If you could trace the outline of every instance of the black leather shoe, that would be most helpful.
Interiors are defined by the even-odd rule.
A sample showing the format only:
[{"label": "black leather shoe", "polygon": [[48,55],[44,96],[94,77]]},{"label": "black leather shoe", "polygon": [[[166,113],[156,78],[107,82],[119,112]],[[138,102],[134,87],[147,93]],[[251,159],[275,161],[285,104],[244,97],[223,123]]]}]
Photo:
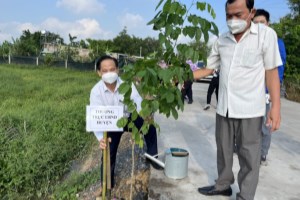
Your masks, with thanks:
[{"label": "black leather shoe", "polygon": [[222,190],[216,190],[215,186],[208,186],[206,187],[198,188],[198,192],[204,195],[211,196],[217,195],[230,196],[232,195],[232,190],[230,186],[228,189]]}]

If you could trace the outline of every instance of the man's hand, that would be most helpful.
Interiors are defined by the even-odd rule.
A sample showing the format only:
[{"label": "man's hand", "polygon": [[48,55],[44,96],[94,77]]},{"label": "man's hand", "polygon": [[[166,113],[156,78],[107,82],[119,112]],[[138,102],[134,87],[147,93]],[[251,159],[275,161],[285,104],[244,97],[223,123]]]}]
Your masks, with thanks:
[{"label": "man's hand", "polygon": [[[100,149],[104,150],[107,146],[106,142],[105,141],[103,137],[99,142],[100,144]],[[108,142],[111,142],[111,138],[108,138]]]},{"label": "man's hand", "polygon": [[272,106],[267,116],[266,126],[269,127],[270,127],[271,132],[273,132],[279,129],[281,120],[280,109],[281,108],[276,108]]},{"label": "man's hand", "polygon": [[272,132],[279,129],[280,125],[281,118],[280,113],[280,85],[277,67],[273,69],[269,70],[266,70],[266,81],[267,87],[269,91],[270,97],[272,101],[271,109],[270,110],[267,117],[266,125],[270,127],[271,132]]}]

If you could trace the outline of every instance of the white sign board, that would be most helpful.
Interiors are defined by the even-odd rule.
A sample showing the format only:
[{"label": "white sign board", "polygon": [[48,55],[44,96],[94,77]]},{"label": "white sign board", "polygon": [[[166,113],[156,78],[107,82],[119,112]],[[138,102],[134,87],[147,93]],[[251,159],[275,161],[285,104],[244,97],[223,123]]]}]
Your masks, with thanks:
[{"label": "white sign board", "polygon": [[123,131],[123,128],[119,128],[117,125],[117,121],[124,116],[123,111],[124,113],[124,109],[123,106],[87,106],[86,109],[86,129],[88,132],[99,131]]}]

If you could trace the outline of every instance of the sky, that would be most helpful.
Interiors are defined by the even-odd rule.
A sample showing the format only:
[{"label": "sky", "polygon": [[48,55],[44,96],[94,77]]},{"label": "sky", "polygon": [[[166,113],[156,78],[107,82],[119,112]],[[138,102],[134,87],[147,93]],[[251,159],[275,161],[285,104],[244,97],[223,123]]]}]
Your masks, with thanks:
[{"label": "sky", "polygon": [[[73,36],[77,36],[77,40],[90,38],[95,39],[112,39],[126,27],[128,34],[143,38],[150,36],[157,38],[158,32],[152,30],[152,27],[146,25],[156,14],[155,8],[160,0],[1,0],[0,9],[0,45],[4,40],[11,41],[21,36],[23,30],[29,30],[32,32],[46,30],[60,35],[66,43],[69,43],[69,33]],[[287,0],[255,0],[255,8],[263,8],[269,11],[271,16],[271,22],[276,22],[282,17],[290,12],[288,7]],[[210,3],[217,15],[216,19],[209,18],[209,16],[206,12],[202,13],[198,12],[197,14],[204,17],[207,17],[215,22],[221,33],[227,31],[227,27],[225,19],[225,0],[200,0],[198,1]],[[180,2],[190,5],[193,0],[180,0]]]}]

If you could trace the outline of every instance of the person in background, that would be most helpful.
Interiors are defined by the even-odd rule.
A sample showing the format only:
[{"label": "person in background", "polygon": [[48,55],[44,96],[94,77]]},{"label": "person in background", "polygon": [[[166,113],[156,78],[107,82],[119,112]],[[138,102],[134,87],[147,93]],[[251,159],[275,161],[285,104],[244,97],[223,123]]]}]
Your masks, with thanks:
[{"label": "person in background", "polygon": [[[265,123],[263,123],[262,128],[262,132],[263,136],[262,140],[261,159],[261,164],[263,165],[267,165],[267,160],[266,160],[268,152],[270,147],[271,141],[271,134],[270,129],[266,124],[267,115],[270,109],[271,103],[270,95],[268,94],[268,90],[266,90],[267,94],[266,95],[266,111],[264,119],[265,119]],[[286,52],[284,43],[282,39],[278,38],[278,44],[281,58],[282,62],[282,65],[278,66],[278,72],[280,83],[280,85],[281,91],[283,91],[283,85],[284,72],[286,60]],[[263,25],[269,26],[270,16],[269,12],[263,9],[257,9],[253,19],[253,22],[257,24],[265,24]],[[283,92],[280,93],[282,94]]]},{"label": "person in background", "polygon": [[187,96],[188,100],[188,104],[192,104],[193,102],[193,94],[192,87],[193,81],[191,80],[186,80],[182,86],[181,91],[183,104],[186,96]]},{"label": "person in background", "polygon": [[214,91],[215,91],[216,96],[216,100],[218,101],[218,97],[219,83],[219,70],[214,70],[213,77],[209,85],[207,95],[207,103],[205,107],[204,106],[204,110],[206,110],[210,109],[211,105],[211,98]]},{"label": "person in background", "polygon": [[[187,97],[188,101],[188,104],[192,104],[193,102],[193,92],[192,90],[193,80],[186,80],[182,86],[181,91],[183,104],[186,97]],[[194,70],[198,69],[197,64],[194,64],[190,59],[186,61],[187,65],[188,63],[189,65],[192,70]]]},{"label": "person in background", "polygon": [[[97,73],[101,79],[92,89],[90,95],[90,106],[125,106],[122,102],[124,98],[123,94],[120,94],[118,90],[122,82],[118,75],[119,74],[118,65],[118,61],[114,58],[106,55],[101,57],[96,63]],[[108,132],[107,134],[109,139],[111,168],[111,182],[113,188],[114,186],[114,174],[117,151],[122,134],[126,131],[128,131],[127,125],[122,132]],[[153,156],[157,155],[158,151],[157,144],[157,137],[156,128],[152,125],[150,125],[148,133],[144,137],[146,142],[147,148],[147,153]],[[132,84],[132,89],[131,98],[137,106],[138,113],[141,109],[142,98],[139,94],[135,86]],[[100,147],[103,151],[107,146],[103,137],[103,132],[96,132],[94,133],[100,144]],[[142,127],[144,120],[139,116],[134,122],[137,128],[139,129]],[[155,163],[150,161],[151,165],[157,169],[161,168]],[[125,115],[130,118],[131,114],[125,109]],[[101,167],[102,170],[102,164]]]},{"label": "person in background", "polygon": [[229,31],[221,35],[213,45],[210,55],[208,59],[206,68],[197,70],[193,72],[194,78],[199,79],[212,74],[215,69],[220,69],[219,94],[216,117],[216,126],[215,133],[216,137],[218,177],[214,185],[198,188],[199,193],[210,196],[217,195],[232,196],[232,190],[230,185],[234,183],[234,175],[232,169],[233,163],[234,137],[235,137],[240,168],[237,179],[240,191],[236,195],[236,200],[253,200],[254,198],[259,178],[261,147],[261,129],[265,112],[265,85],[267,85],[272,101],[272,105],[268,114],[267,124],[271,126],[271,132],[279,129],[281,120],[280,109],[280,85],[277,67],[282,65],[277,42],[277,36],[274,30],[266,26],[261,26],[253,23],[251,19],[255,16],[254,0],[227,0],[225,6],[227,24]]}]

